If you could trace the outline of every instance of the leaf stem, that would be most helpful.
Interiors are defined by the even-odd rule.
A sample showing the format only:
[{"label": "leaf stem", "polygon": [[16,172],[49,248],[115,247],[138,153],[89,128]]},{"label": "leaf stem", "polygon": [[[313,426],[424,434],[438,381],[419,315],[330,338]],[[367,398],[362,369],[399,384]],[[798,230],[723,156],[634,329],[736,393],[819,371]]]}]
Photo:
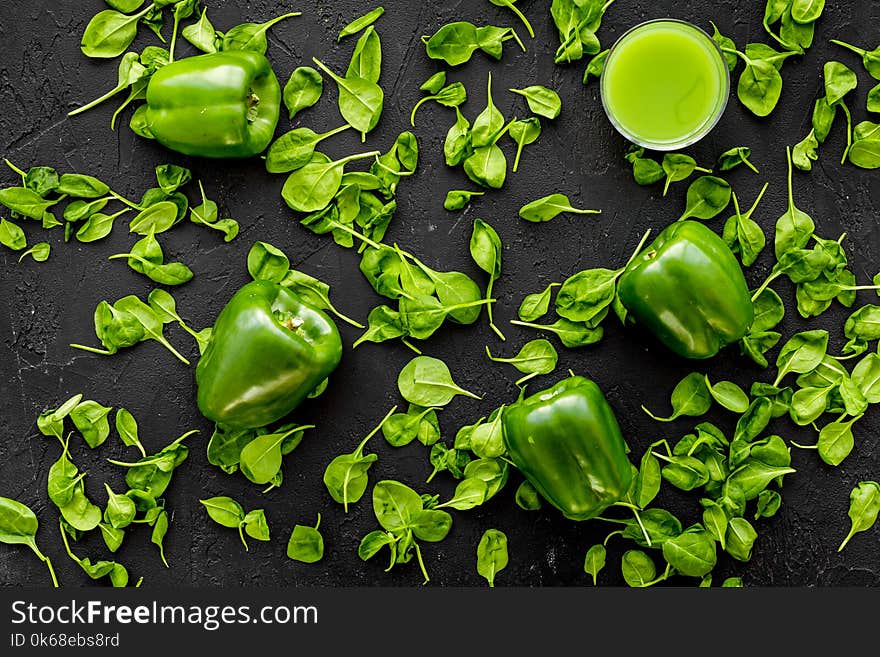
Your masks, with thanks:
[{"label": "leaf stem", "polygon": [[413,544],[415,548],[417,559],[423,575],[425,579],[424,580],[423,585],[429,583],[430,579],[426,570],[419,546],[417,542],[413,541]]},{"label": "leaf stem", "polygon": [[422,355],[422,351],[420,350],[406,339],[405,337],[402,337],[401,340],[403,344],[404,344],[414,352],[418,355]]},{"label": "leaf stem", "polygon": [[852,146],[852,119],[851,114],[846,104],[841,100],[837,102],[843,110],[847,121],[847,144],[841,159],[841,164],[844,164]]},{"label": "leaf stem", "polygon": [[115,353],[105,349],[100,349],[84,345],[74,343],[71,343],[68,345],[72,348],[78,349],[92,353],[109,356]]}]

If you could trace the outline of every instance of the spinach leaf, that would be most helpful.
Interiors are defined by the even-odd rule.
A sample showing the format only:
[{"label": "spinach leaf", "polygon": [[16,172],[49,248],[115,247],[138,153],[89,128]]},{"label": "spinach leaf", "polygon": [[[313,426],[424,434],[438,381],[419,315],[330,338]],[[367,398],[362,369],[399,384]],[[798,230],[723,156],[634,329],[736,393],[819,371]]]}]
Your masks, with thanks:
[{"label": "spinach leaf", "polygon": [[305,563],[314,563],[323,559],[324,549],[324,543],[323,538],[319,531],[321,516],[319,512],[317,519],[317,524],[313,527],[296,524],[292,532],[287,547],[287,554],[288,558]]},{"label": "spinach leaf", "polygon": [[815,229],[814,223],[810,216],[797,208],[794,202],[792,180],[792,163],[790,150],[787,146],[786,150],[788,162],[788,210],[777,220],[774,244],[775,255],[778,261],[786,253],[806,246]]},{"label": "spinach leaf", "polygon": [[542,317],[548,312],[553,290],[553,288],[562,285],[558,283],[550,283],[542,292],[530,294],[525,297],[521,303],[518,310],[518,317],[523,322],[533,322]]},{"label": "spinach leaf", "polygon": [[842,551],[855,534],[870,529],[876,522],[880,509],[880,484],[873,481],[862,481],[852,491],[850,497],[850,506],[848,514],[851,521],[851,530],[838,548],[838,552]]},{"label": "spinach leaf", "polygon": [[671,395],[672,413],[668,418],[657,417],[642,405],[642,409],[653,419],[662,422],[670,422],[681,416],[700,416],[708,412],[712,402],[712,396],[707,385],[707,378],[699,373],[693,372],[683,378],[675,387]]},{"label": "spinach leaf", "polygon": [[18,501],[4,497],[0,497],[0,543],[12,545],[20,544],[27,545],[41,561],[45,562],[49,570],[54,587],[58,588],[58,582],[50,559],[42,554],[36,543],[36,535],[38,528],[38,521],[36,516],[30,508]]},{"label": "spinach leaf", "polygon": [[451,211],[461,210],[469,204],[472,198],[482,196],[486,193],[466,190],[451,190],[448,191],[443,204],[444,209]]},{"label": "spinach leaf", "polygon": [[271,173],[286,173],[301,168],[311,161],[317,146],[320,142],[351,127],[347,124],[318,135],[310,129],[305,127],[297,128],[286,133],[274,141],[270,146],[266,154],[266,170]]},{"label": "spinach leaf", "polygon": [[550,119],[554,119],[558,117],[561,111],[562,105],[559,95],[553,90],[541,85],[534,85],[521,89],[511,88],[509,91],[525,98],[530,110],[535,114]]},{"label": "spinach leaf", "polygon": [[541,133],[541,124],[538,117],[530,117],[523,120],[514,120],[509,126],[508,133],[511,138],[517,145],[517,151],[512,168],[512,172],[517,172],[520,159],[523,147],[536,141]]},{"label": "spinach leaf", "polygon": [[540,495],[531,483],[526,480],[522,482],[515,492],[515,501],[518,507],[524,510],[529,511],[539,510],[543,505]]},{"label": "spinach leaf", "polygon": [[289,207],[295,211],[307,213],[321,210],[327,207],[339,191],[342,182],[344,166],[348,163],[359,159],[372,158],[380,154],[376,151],[352,155],[333,162],[323,153],[315,152],[308,163],[291,173],[285,182],[282,191],[282,196]]},{"label": "spinach leaf", "polygon": [[584,571],[592,577],[593,585],[597,585],[597,577],[599,572],[605,567],[606,561],[606,549],[604,545],[597,544],[590,547],[586,553],[584,565]]},{"label": "spinach leaf", "polygon": [[316,104],[323,93],[323,80],[319,72],[312,67],[302,66],[295,68],[283,89],[283,102],[288,111],[291,121],[299,112]]},{"label": "spinach leaf", "polygon": [[137,14],[127,15],[114,10],[103,10],[91,18],[83,34],[81,44],[81,50],[86,56],[94,58],[113,58],[123,53],[136,37],[138,21],[154,8],[153,4]]},{"label": "spinach leaf", "polygon": [[492,306],[493,302],[492,293],[495,281],[499,279],[502,271],[502,244],[499,235],[489,224],[478,218],[474,220],[473,229],[469,244],[470,254],[475,263],[485,272],[489,275],[485,298],[487,303],[487,311],[490,328],[504,341],[504,336],[494,323]]},{"label": "spinach leaf", "polygon": [[368,479],[367,472],[378,457],[375,453],[364,455],[363,451],[368,441],[381,429],[396,410],[396,405],[388,413],[378,425],[366,436],[352,453],[339,455],[330,462],[325,470],[323,481],[332,498],[337,502],[343,504],[344,510],[347,514],[349,503],[355,503],[360,500],[366,490]]},{"label": "spinach leaf", "polygon": [[487,357],[494,362],[509,363],[526,376],[516,381],[516,385],[521,385],[535,376],[551,373],[556,367],[558,360],[558,354],[550,342],[544,339],[537,339],[526,343],[516,355],[510,358],[494,357],[486,346]]},{"label": "spinach leaf", "polygon": [[726,181],[718,177],[705,175],[699,178],[690,185],[687,192],[685,211],[677,221],[681,221],[690,218],[705,220],[713,218],[722,212],[729,204],[731,197],[731,187]]},{"label": "spinach leaf", "polygon": [[462,395],[476,399],[480,398],[455,384],[448,368],[444,362],[438,359],[426,356],[417,356],[408,362],[401,371],[398,377],[398,388],[402,397],[411,403],[424,407],[442,407],[449,403],[456,395]]},{"label": "spinach leaf", "polygon": [[477,547],[477,572],[487,580],[489,587],[493,587],[497,573],[504,569],[508,563],[507,536],[498,529],[488,529],[483,534]]},{"label": "spinach leaf", "polygon": [[234,50],[246,50],[265,54],[268,46],[266,34],[269,29],[277,23],[291,17],[301,16],[301,12],[292,12],[278,16],[263,23],[242,23],[231,28],[224,34],[221,49],[225,51]]},{"label": "spinach leaf", "polygon": [[339,93],[338,103],[341,115],[350,125],[364,135],[375,127],[378,122],[382,112],[384,100],[384,94],[380,86],[373,81],[359,77],[341,77],[334,73],[314,57],[313,62],[337,84]]},{"label": "spinach leaf", "polygon": [[549,221],[554,218],[563,213],[580,214],[600,214],[602,210],[592,210],[580,209],[572,207],[568,197],[560,193],[556,193],[541,198],[531,202],[519,209],[519,216],[527,221],[536,222],[544,222]]},{"label": "spinach leaf", "polygon": [[365,29],[373,24],[383,15],[385,11],[384,7],[380,6],[353,20],[342,28],[337,38],[337,43],[344,38],[356,34]]}]

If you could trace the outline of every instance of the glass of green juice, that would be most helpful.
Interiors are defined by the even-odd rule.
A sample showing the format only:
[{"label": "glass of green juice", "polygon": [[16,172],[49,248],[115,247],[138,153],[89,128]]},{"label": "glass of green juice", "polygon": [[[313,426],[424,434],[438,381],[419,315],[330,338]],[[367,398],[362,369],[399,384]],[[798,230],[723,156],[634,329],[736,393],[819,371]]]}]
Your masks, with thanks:
[{"label": "glass of green juice", "polygon": [[619,132],[630,141],[646,148],[662,151],[676,150],[695,143],[707,134],[718,122],[727,104],[730,88],[729,71],[723,54],[708,34],[696,26],[678,19],[658,19],[636,25],[621,36],[609,51],[600,80],[602,102],[607,116]]}]

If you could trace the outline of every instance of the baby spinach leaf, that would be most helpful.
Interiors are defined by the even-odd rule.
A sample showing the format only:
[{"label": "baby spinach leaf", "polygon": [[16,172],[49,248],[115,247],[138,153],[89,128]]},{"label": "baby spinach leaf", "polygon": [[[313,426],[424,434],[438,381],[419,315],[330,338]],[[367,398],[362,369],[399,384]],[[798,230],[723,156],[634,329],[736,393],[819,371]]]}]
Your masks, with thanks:
[{"label": "baby spinach leaf", "polygon": [[869,529],[875,524],[880,513],[880,484],[873,481],[861,481],[852,491],[850,497],[850,506],[848,514],[851,521],[851,529],[839,547],[838,552],[842,551],[855,534]]},{"label": "baby spinach leaf", "polygon": [[19,251],[25,248],[27,245],[26,237],[24,231],[17,225],[4,219],[0,219],[0,243],[12,250]]},{"label": "baby spinach leaf", "polygon": [[368,441],[381,429],[396,410],[395,405],[377,426],[366,436],[352,453],[339,455],[328,464],[324,474],[323,480],[332,498],[337,502],[343,504],[346,514],[350,503],[355,503],[360,500],[366,489],[368,482],[368,477],[367,473],[371,466],[379,457],[375,454],[364,455],[363,451]]},{"label": "baby spinach leaf", "polygon": [[529,511],[539,510],[543,505],[540,495],[531,483],[527,481],[523,481],[517,489],[515,495],[515,501],[518,507],[524,510]]},{"label": "baby spinach leaf", "polygon": [[812,167],[812,162],[818,160],[818,149],[819,143],[815,135],[815,130],[811,129],[810,133],[800,142],[793,147],[792,152],[792,163],[799,169],[805,171],[810,171]]},{"label": "baby spinach leaf", "polygon": [[481,196],[485,194],[485,192],[477,192],[466,190],[452,190],[448,191],[444,201],[444,209],[451,211],[461,210],[469,204],[472,198]]},{"label": "baby spinach leaf", "polygon": [[499,279],[502,271],[502,244],[499,235],[489,224],[478,218],[474,220],[472,233],[469,244],[470,255],[479,268],[489,275],[485,298],[487,303],[487,311],[490,328],[504,341],[504,336],[494,324],[492,304],[492,293],[495,281]]},{"label": "baby spinach leaf", "polygon": [[74,424],[92,450],[103,443],[109,435],[110,428],[107,417],[112,409],[101,405],[94,401],[88,400],[80,402],[69,414]]},{"label": "baby spinach leaf", "polygon": [[334,73],[318,60],[313,58],[315,64],[337,83],[339,94],[338,102],[341,115],[350,125],[364,135],[375,127],[381,115],[384,101],[384,94],[380,86],[373,81],[358,77],[341,77]]},{"label": "baby spinach leaf", "polygon": [[687,192],[685,210],[679,221],[691,218],[706,220],[713,218],[722,212],[729,204],[731,197],[731,187],[726,181],[718,177],[705,175],[699,178],[690,185]]},{"label": "baby spinach leaf", "polygon": [[455,384],[448,368],[444,362],[438,359],[426,356],[417,356],[404,366],[398,377],[398,388],[402,397],[411,403],[424,407],[442,407],[446,405],[457,395],[462,395],[476,399],[480,398]]},{"label": "baby spinach leaf", "polygon": [[384,7],[380,6],[353,20],[342,28],[337,38],[337,43],[344,38],[358,33],[373,24],[383,15],[385,11]]},{"label": "baby spinach leaf", "polygon": [[517,145],[517,151],[512,169],[513,173],[517,171],[522,151],[525,145],[531,144],[537,140],[541,133],[541,124],[538,117],[530,117],[523,120],[516,120],[510,123],[508,133],[511,138]]},{"label": "baby spinach leaf", "polygon": [[296,524],[292,531],[287,548],[287,554],[288,558],[305,563],[314,563],[323,559],[324,549],[324,543],[323,538],[318,530],[321,522],[321,516],[319,512],[317,519],[317,524],[313,527],[305,526]]},{"label": "baby spinach leaf", "polygon": [[548,312],[550,301],[552,296],[553,288],[562,285],[558,283],[550,283],[543,292],[530,294],[525,297],[521,303],[518,310],[518,316],[521,321],[526,322],[533,322],[542,317]]},{"label": "baby spinach leaf", "polygon": [[528,375],[516,381],[516,385],[520,385],[526,381],[538,375],[551,373],[556,367],[558,359],[558,354],[550,342],[544,339],[537,339],[526,343],[514,357],[507,358],[493,357],[487,345],[486,349],[487,357],[494,362],[510,363],[522,373]]},{"label": "baby spinach leaf", "polygon": [[204,8],[198,21],[183,28],[180,35],[196,48],[202,52],[207,53],[213,53],[217,51],[217,32],[207,16],[207,8]]},{"label": "baby spinach leaf", "polygon": [[751,155],[751,150],[747,147],[740,146],[728,150],[720,155],[717,162],[717,166],[720,171],[728,171],[742,164],[746,166],[756,173],[759,173],[758,169],[753,165],[749,159]]},{"label": "baby spinach leaf", "polygon": [[757,538],[757,533],[752,525],[745,518],[735,517],[730,520],[727,529],[725,550],[733,557],[737,560],[745,562],[750,560],[754,543]]},{"label": "baby spinach leaf", "polygon": [[704,377],[707,389],[716,402],[725,408],[736,413],[743,413],[747,411],[749,404],[749,397],[738,385],[730,381],[720,381],[713,385],[709,382],[708,375]]},{"label": "baby spinach leaf", "polygon": [[225,51],[236,50],[252,51],[265,54],[268,46],[266,34],[269,29],[279,22],[291,17],[301,16],[301,12],[292,12],[278,16],[263,23],[242,23],[231,28],[224,34],[221,49]]},{"label": "baby spinach leaf", "polygon": [[701,577],[711,572],[717,561],[715,542],[709,532],[699,525],[695,525],[677,536],[669,539],[663,543],[662,548],[663,556],[676,571],[684,575],[694,577]]},{"label": "baby spinach leaf", "polygon": [[796,207],[794,202],[792,180],[792,165],[790,149],[787,147],[788,169],[788,210],[777,220],[774,249],[777,260],[784,254],[795,249],[804,248],[812,235],[815,228],[814,222],[807,214]]},{"label": "baby spinach leaf", "polygon": [[707,386],[707,378],[696,372],[692,372],[683,378],[675,387],[672,393],[671,400],[673,412],[668,418],[659,418],[642,405],[642,409],[653,419],[662,422],[672,421],[681,416],[692,416],[697,417],[707,413],[711,406],[712,397]]},{"label": "baby spinach leaf", "polygon": [[290,174],[285,183],[282,190],[282,196],[289,207],[296,211],[307,213],[321,210],[329,205],[339,190],[342,183],[343,170],[347,163],[355,160],[375,157],[380,152],[372,151],[365,153],[352,155],[336,161],[332,161],[324,154],[315,151],[309,163]]},{"label": "baby spinach leaf", "polygon": [[600,544],[595,544],[589,548],[585,556],[584,571],[592,577],[593,585],[597,585],[597,577],[600,571],[605,567],[606,561],[606,549],[604,545]]},{"label": "baby spinach leaf", "polygon": [[127,15],[114,10],[104,10],[92,17],[83,34],[81,45],[81,50],[86,56],[96,58],[113,58],[123,53],[136,37],[138,21],[154,8],[153,4],[137,14]]},{"label": "baby spinach leaf", "polygon": [[30,508],[18,501],[4,497],[0,497],[0,543],[12,545],[20,544],[28,546],[41,561],[45,562],[50,572],[53,584],[57,588],[58,582],[50,559],[42,554],[36,543],[36,535],[38,528],[38,521],[36,516]]},{"label": "baby spinach leaf", "polygon": [[558,117],[561,111],[562,104],[559,95],[553,90],[541,85],[534,85],[521,89],[511,88],[509,91],[525,98],[530,110],[535,114],[550,119],[554,119]]},{"label": "baby spinach leaf", "polygon": [[820,458],[826,463],[833,466],[839,465],[852,451],[854,444],[854,439],[851,426],[862,416],[858,415],[847,422],[838,421],[827,423],[820,431],[817,445]]},{"label": "baby spinach leaf", "polygon": [[[769,115],[777,105],[781,95],[783,80],[773,61],[759,58],[754,59],[739,51],[733,49],[732,53],[742,58],[746,65],[738,80],[737,93],[740,100],[751,112],[760,117]],[[725,47],[724,52],[730,52]]]},{"label": "baby spinach leaf", "polygon": [[629,587],[645,587],[650,585],[656,577],[656,568],[653,561],[647,554],[640,550],[628,550],[622,555],[621,565],[621,569],[624,580]]},{"label": "baby spinach leaf", "polygon": [[841,46],[861,56],[866,70],[873,78],[880,80],[880,46],[871,51],[857,47],[836,39],[830,39],[831,43]]},{"label": "baby spinach leaf", "polygon": [[843,99],[848,93],[856,88],[858,83],[856,74],[844,64],[833,60],[825,63],[823,68],[824,84],[826,95],[826,100],[829,106],[833,106],[839,101]]},{"label": "baby spinach leaf", "polygon": [[377,84],[381,74],[382,51],[380,37],[373,27],[369,25],[357,42],[345,75],[346,78],[361,78]]},{"label": "baby spinach leaf", "polygon": [[586,67],[582,78],[583,84],[587,84],[591,77],[601,78],[610,49],[607,49],[598,53],[591,58]]},{"label": "baby spinach leaf", "polygon": [[466,87],[460,82],[454,82],[431,95],[424,97],[418,101],[411,112],[410,119],[411,126],[415,126],[415,115],[418,109],[425,103],[429,101],[435,101],[439,104],[446,107],[457,107],[466,102],[467,96]]},{"label": "baby spinach leaf", "polygon": [[351,127],[347,124],[318,135],[307,127],[297,128],[286,133],[274,141],[270,146],[266,154],[266,170],[271,173],[286,173],[300,168],[309,163],[314,155],[316,146],[322,141]]},{"label": "baby spinach leaf", "polygon": [[288,111],[290,120],[293,120],[297,113],[316,104],[323,93],[323,80],[319,72],[309,66],[300,66],[293,71],[283,90],[283,102]]},{"label": "baby spinach leaf", "polygon": [[490,587],[494,587],[496,574],[508,566],[507,536],[498,529],[488,529],[483,534],[477,547],[477,572],[486,579]]},{"label": "baby spinach leaf", "polygon": [[536,222],[545,222],[554,218],[563,213],[579,214],[583,215],[588,214],[600,214],[602,210],[594,210],[580,209],[572,207],[568,197],[560,193],[556,193],[541,198],[531,202],[522,207],[519,211],[519,216],[527,221]]},{"label": "baby spinach leaf", "polygon": [[210,518],[220,525],[230,528],[238,528],[244,520],[245,513],[240,504],[231,498],[223,496],[199,500],[206,510]]},{"label": "baby spinach leaf", "polygon": [[745,213],[741,212],[736,194],[732,192],[732,197],[736,214],[726,221],[723,231],[723,238],[734,253],[739,253],[744,266],[750,266],[755,262],[766,244],[766,236],[758,223],[751,218],[769,185],[766,182],[752,206]]}]

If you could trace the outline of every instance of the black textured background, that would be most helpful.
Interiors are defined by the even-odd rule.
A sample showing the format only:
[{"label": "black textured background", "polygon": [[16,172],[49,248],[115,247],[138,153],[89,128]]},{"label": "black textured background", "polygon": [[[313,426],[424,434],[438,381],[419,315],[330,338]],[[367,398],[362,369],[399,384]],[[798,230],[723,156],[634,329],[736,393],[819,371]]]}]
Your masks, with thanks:
[{"label": "black textured background", "polygon": [[[69,349],[68,342],[95,343],[91,317],[96,303],[134,293],[144,298],[152,284],[107,255],[126,251],[134,241],[121,220],[109,239],[94,244],[62,243],[60,230],[44,235],[33,223],[24,225],[31,243],[48,238],[54,251],[48,263],[22,262],[9,250],[0,251],[0,493],[29,503],[41,520],[38,542],[53,561],[64,586],[92,583],[64,554],[58,535],[57,513],[45,494],[47,469],[58,456],[58,443],[36,433],[37,414],[76,393],[135,413],[148,451],[160,447],[189,428],[201,429],[166,495],[173,521],[165,542],[170,571],[163,567],[146,527],[132,531],[115,557],[149,585],[418,585],[421,578],[415,562],[384,573],[385,556],[363,564],[355,554],[360,537],[376,527],[368,496],[345,516],[320,481],[330,458],[351,449],[398,399],[396,375],[412,354],[399,342],[349,348],[359,332],[341,323],[347,353],[325,394],[296,411],[297,419],[319,425],[284,463],[285,484],[265,495],[239,475],[228,476],[207,463],[203,450],[212,429],[195,408],[193,372],[153,341],[105,358]],[[321,148],[334,157],[391,145],[421,94],[417,86],[441,66],[427,58],[419,37],[454,19],[514,26],[526,40],[526,54],[509,41],[500,63],[476,52],[471,62],[448,73],[469,88],[464,113],[472,119],[485,105],[486,72],[493,73],[495,101],[506,116],[527,116],[523,100],[504,89],[538,83],[558,89],[564,103],[561,118],[544,124],[541,140],[525,149],[518,174],[459,214],[442,210],[446,190],[473,187],[460,169],[448,169],[442,160],[442,140],[455,114],[431,103],[421,109],[415,131],[422,151],[418,174],[401,182],[389,237],[439,269],[459,269],[485,281],[467,255],[472,219],[481,216],[498,230],[506,247],[495,316],[509,339],[501,345],[482,318],[476,326],[445,327],[423,346],[425,353],[447,360],[458,383],[485,396],[483,401],[458,398],[440,415],[444,438],[516,395],[514,369],[486,361],[484,345],[509,356],[536,333],[508,325],[522,297],[583,268],[622,265],[647,227],[659,230],[680,215],[686,184],[675,184],[667,198],[634,184],[623,156],[626,146],[603,115],[596,83],[581,85],[583,63],[559,68],[552,60],[557,43],[546,0],[521,0],[538,34],[532,41],[508,11],[475,0],[432,3],[385,0],[386,14],[376,25],[383,42],[385,112],[364,146],[352,132],[325,141]],[[380,301],[358,271],[358,255],[300,227],[279,198],[284,177],[266,174],[259,161],[219,162],[184,158],[130,133],[126,116],[115,133],[107,127],[115,102],[70,119],[65,113],[115,85],[116,63],[89,60],[79,52],[80,35],[91,16],[106,6],[99,0],[5,0],[0,7],[0,152],[21,167],[43,164],[96,175],[132,199],[154,184],[153,166],[169,161],[190,167],[222,209],[242,223],[241,236],[227,245],[212,231],[186,223],[161,237],[167,256],[190,264],[195,280],[173,291],[182,314],[196,329],[210,324],[231,293],[248,280],[244,257],[255,240],[269,241],[287,252],[294,266],[330,282],[336,306],[361,321]],[[741,564],[721,554],[715,577],[741,575],[747,585],[877,585],[880,581],[878,530],[856,537],[842,555],[835,550],[848,529],[848,491],[860,480],[879,477],[876,408],[856,425],[856,449],[840,468],[826,467],[813,452],[792,451],[797,474],[786,477],[783,508],[775,518],[756,522],[759,536],[751,563]],[[703,166],[731,146],[750,145],[760,176],[742,167],[728,176],[743,203],[750,204],[765,180],[771,185],[756,217],[772,240],[772,225],[785,208],[785,147],[806,135],[813,99],[821,93],[822,62],[836,57],[858,71],[862,83],[850,102],[857,121],[865,118],[864,98],[870,83],[857,58],[827,43],[834,36],[873,48],[880,4],[829,1],[810,52],[785,62],[783,99],[769,119],[758,120],[733,99],[719,126],[691,152]],[[434,585],[479,585],[474,550],[483,530],[495,526],[510,536],[510,565],[498,578],[498,585],[584,585],[583,553],[612,529],[598,521],[574,524],[550,509],[526,514],[512,502],[519,477],[514,475],[505,490],[482,508],[454,514],[454,526],[447,540],[422,550]],[[730,350],[707,364],[681,361],[611,318],[601,344],[577,351],[561,349],[559,373],[535,381],[532,387],[553,383],[568,368],[595,378],[606,392],[637,455],[658,437],[678,438],[695,422],[656,425],[639,410],[640,403],[663,413],[672,387],[688,371],[706,366],[712,379],[731,378],[744,385],[773,378]],[[812,174],[795,174],[797,204],[815,218],[819,235],[836,238],[845,229],[853,268],[862,284],[876,273],[880,242],[877,218],[880,184],[877,174],[838,164],[846,136],[839,118]],[[374,5],[353,0],[286,2],[232,0],[208,2],[210,16],[218,30],[300,9],[304,14],[272,28],[268,55],[283,83],[295,66],[319,55],[333,70],[345,69],[355,38],[335,44],[339,28]],[[693,21],[707,29],[712,19],[742,47],[749,40],[763,41],[762,3],[616,0],[598,33],[605,47],[636,22],[668,15]],[[389,477],[447,497],[455,482],[441,474],[427,487],[428,451],[419,442],[394,450],[378,436],[369,447],[379,454],[370,482]],[[228,493],[248,508],[266,507],[273,540],[244,552],[236,533],[210,522],[197,499]],[[104,505],[103,481],[121,491],[124,474],[104,461],[132,455],[113,437],[94,452],[76,440],[71,451],[93,500]],[[556,191],[568,194],[576,205],[604,209],[598,218],[561,217],[548,224],[529,224],[515,215],[522,203]],[[308,566],[285,558],[286,541],[294,523],[311,524],[320,511],[326,546],[324,561]],[[24,549],[0,547],[0,583],[48,585],[46,568]],[[320,104],[298,116],[296,124],[323,131],[340,125],[334,85],[327,83]],[[657,501],[688,522],[699,517],[698,497],[665,487]],[[838,306],[809,326],[829,328],[834,350],[843,343],[842,324],[848,312]],[[612,539],[603,583],[620,584],[619,556],[632,545]],[[792,288],[781,282],[775,286],[789,305],[783,332],[799,331]],[[96,531],[74,548],[82,556],[109,556]],[[169,325],[168,338],[195,362],[196,346],[184,332]],[[783,418],[773,428],[788,439],[815,441]],[[752,286],[763,280],[769,266],[766,255],[746,273]],[[711,418],[730,431],[736,418],[719,411]],[[151,32],[142,28],[134,49],[156,42]],[[0,184],[16,185],[16,176],[3,169]],[[877,299],[862,292],[858,304]],[[293,126],[282,117],[279,133]]]}]

